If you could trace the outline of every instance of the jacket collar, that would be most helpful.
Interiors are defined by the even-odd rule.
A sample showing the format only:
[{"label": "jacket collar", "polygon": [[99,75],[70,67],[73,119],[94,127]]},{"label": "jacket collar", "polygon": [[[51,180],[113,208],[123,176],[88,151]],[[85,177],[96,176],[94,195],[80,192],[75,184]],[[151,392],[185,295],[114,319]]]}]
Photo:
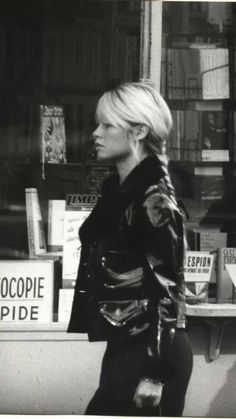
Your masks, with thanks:
[{"label": "jacket collar", "polygon": [[128,175],[124,181],[120,186],[119,182],[119,178],[118,174],[115,174],[110,177],[104,182],[103,187],[102,194],[106,196],[109,195],[117,194],[117,193],[122,195],[131,194],[133,198],[138,198],[136,197],[142,196],[149,186],[157,184],[164,173],[162,166],[157,156],[153,155],[154,156],[149,156],[142,160]]}]

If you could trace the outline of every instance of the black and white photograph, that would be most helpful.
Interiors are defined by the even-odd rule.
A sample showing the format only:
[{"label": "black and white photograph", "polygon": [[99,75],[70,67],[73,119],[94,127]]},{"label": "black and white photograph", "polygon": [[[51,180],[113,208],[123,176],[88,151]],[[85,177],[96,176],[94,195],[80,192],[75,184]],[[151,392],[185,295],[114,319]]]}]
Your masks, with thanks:
[{"label": "black and white photograph", "polygon": [[236,34],[236,2],[224,1],[109,0],[0,0],[0,365],[0,417],[40,416],[157,417],[236,418]]}]

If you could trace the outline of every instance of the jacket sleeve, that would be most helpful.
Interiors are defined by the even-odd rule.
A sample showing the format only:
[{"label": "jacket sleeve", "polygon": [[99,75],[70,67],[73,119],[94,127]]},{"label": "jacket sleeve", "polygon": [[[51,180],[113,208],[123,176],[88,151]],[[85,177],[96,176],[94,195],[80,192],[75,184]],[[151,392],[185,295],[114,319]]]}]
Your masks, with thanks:
[{"label": "jacket sleeve", "polygon": [[186,242],[185,234],[182,215],[178,207],[176,202],[156,186],[157,188],[146,193],[146,198],[143,204],[144,216],[146,220],[146,229],[150,230],[151,240],[147,237],[145,241],[146,253],[148,262],[154,273],[156,279],[167,292],[175,306],[176,312],[176,328],[185,328],[185,287],[183,270],[183,266],[185,254]]},{"label": "jacket sleeve", "polygon": [[[157,184],[157,186],[149,188],[145,195],[142,205],[133,210],[133,216],[130,218],[133,229],[138,235],[135,240],[140,241],[147,262],[153,274],[154,281],[159,286],[155,287],[157,294],[160,289],[164,290],[163,296],[156,295],[158,301],[158,315],[159,321],[156,344],[159,345],[160,354],[165,352],[170,354],[175,328],[185,328],[185,291],[183,271],[184,251],[184,230],[182,216],[175,202],[163,190],[159,189]],[[150,358],[150,362],[146,367],[147,376],[155,376],[156,374],[158,379],[163,382],[172,374],[172,368],[169,362],[169,356],[164,355],[164,359],[157,357]]]},{"label": "jacket sleeve", "polygon": [[156,280],[167,292],[173,301],[177,295],[178,300],[183,300],[185,291],[184,286],[183,268],[185,244],[185,237],[182,216],[175,201],[170,198],[167,193],[157,185],[151,187],[146,191],[145,198],[142,204],[132,211],[132,216],[130,216],[130,223],[136,239],[141,245],[142,249],[150,267],[155,275]]}]

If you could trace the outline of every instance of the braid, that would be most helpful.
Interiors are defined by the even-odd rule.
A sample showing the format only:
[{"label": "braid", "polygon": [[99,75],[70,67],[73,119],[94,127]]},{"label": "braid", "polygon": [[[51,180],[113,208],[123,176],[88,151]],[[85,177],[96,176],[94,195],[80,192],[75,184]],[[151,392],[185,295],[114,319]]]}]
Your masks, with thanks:
[{"label": "braid", "polygon": [[169,194],[171,198],[177,206],[177,202],[175,194],[175,190],[171,180],[170,177],[167,165],[168,164],[167,159],[165,155],[158,155],[158,158],[161,164],[162,169],[164,173],[164,180],[168,190]]},{"label": "braid", "polygon": [[[176,205],[179,209],[179,205],[176,199],[174,186],[173,185],[171,181],[167,165],[167,160],[166,156],[161,155],[163,156],[158,155],[159,160],[161,164],[164,174],[164,180],[171,198],[172,200]],[[189,248],[186,236],[185,227],[183,224],[183,255],[184,255],[186,250]],[[185,214],[188,218],[188,214],[186,211],[185,207],[183,206],[184,207],[180,209],[180,211],[183,217],[183,209]]]}]

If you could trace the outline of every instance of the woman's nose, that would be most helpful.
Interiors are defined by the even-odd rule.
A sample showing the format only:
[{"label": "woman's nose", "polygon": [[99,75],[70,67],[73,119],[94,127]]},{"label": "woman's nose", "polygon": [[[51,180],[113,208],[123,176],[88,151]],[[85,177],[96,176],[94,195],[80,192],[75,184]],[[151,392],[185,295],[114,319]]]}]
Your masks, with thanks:
[{"label": "woman's nose", "polygon": [[99,124],[98,126],[95,130],[92,135],[94,139],[101,137],[101,127]]}]

